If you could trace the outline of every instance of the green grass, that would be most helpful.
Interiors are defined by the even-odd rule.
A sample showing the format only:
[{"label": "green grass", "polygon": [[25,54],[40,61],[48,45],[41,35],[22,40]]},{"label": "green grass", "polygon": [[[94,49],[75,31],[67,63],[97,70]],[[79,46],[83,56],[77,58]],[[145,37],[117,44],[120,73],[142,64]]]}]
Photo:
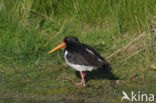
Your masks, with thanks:
[{"label": "green grass", "polygon": [[[30,103],[42,102],[58,102],[62,103],[67,102],[78,103],[82,102],[91,103],[104,103],[102,102],[111,103],[119,103],[121,99],[123,90],[129,93],[132,91],[146,93],[152,93],[156,95],[155,86],[156,72],[149,67],[152,65],[156,65],[155,60],[155,33],[150,33],[151,26],[155,21],[154,16],[156,16],[156,4],[155,0],[142,0],[142,3],[138,0],[122,0],[118,1],[114,0],[109,0],[87,1],[81,0],[77,1],[73,0],[66,0],[62,1],[52,0],[39,0],[33,1],[29,0],[12,0],[8,1],[2,0],[0,2],[0,102],[9,103],[25,103],[32,102]],[[81,42],[92,46],[99,51],[102,56],[107,57],[119,50],[121,51],[106,59],[112,64],[113,70],[112,72],[119,77],[119,81],[104,79],[102,74],[96,74],[101,78],[97,79],[90,79],[87,83],[87,87],[84,88],[75,86],[69,78],[71,78],[75,81],[81,81],[75,74],[75,71],[67,65],[66,65],[63,54],[63,48],[51,54],[47,54],[49,50],[50,50],[62,42],[63,38],[68,35],[73,35],[78,37]],[[145,35],[131,44],[131,45],[124,49],[120,48],[124,47],[137,38],[144,31]]]}]

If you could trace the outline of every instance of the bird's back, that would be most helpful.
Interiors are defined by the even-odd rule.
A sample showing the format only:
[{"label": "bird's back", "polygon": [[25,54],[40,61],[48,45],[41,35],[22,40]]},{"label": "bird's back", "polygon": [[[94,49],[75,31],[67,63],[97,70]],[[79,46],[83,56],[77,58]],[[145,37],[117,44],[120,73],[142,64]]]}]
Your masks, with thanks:
[{"label": "bird's back", "polygon": [[71,45],[67,47],[66,47],[65,51],[68,51],[68,55],[66,57],[69,62],[75,64],[87,66],[100,67],[104,67],[104,66],[106,67],[110,65],[111,64],[107,62],[96,50],[89,46],[85,44],[78,43],[76,44]]}]

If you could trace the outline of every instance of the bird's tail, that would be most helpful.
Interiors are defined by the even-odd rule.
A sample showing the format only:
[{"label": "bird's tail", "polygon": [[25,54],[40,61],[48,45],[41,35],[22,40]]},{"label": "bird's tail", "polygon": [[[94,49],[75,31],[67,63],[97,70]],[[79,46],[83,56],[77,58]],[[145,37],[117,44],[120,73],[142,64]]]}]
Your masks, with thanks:
[{"label": "bird's tail", "polygon": [[102,64],[102,69],[110,71],[113,69],[110,64],[106,65],[107,64],[103,65]]}]

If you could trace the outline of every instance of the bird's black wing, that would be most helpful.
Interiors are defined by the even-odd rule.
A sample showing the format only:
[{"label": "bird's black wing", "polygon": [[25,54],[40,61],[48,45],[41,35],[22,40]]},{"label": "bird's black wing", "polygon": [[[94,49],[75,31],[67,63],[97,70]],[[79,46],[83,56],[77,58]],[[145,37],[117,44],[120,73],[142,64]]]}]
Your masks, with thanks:
[{"label": "bird's black wing", "polygon": [[[96,66],[110,65],[110,63],[105,60],[96,50],[91,47],[87,45],[83,44],[85,49],[87,52],[87,53],[83,55],[85,55],[91,58],[86,59],[88,60],[86,61],[92,62],[94,62],[92,63],[98,65]],[[91,60],[94,59],[93,61]]]},{"label": "bird's black wing", "polygon": [[88,66],[100,67],[104,66],[108,66],[111,64],[109,63],[101,56],[100,55],[96,50],[89,46],[84,44],[78,44],[73,46],[72,46],[69,48],[65,48],[68,50],[68,54],[67,57],[68,61],[72,63],[77,64]]}]

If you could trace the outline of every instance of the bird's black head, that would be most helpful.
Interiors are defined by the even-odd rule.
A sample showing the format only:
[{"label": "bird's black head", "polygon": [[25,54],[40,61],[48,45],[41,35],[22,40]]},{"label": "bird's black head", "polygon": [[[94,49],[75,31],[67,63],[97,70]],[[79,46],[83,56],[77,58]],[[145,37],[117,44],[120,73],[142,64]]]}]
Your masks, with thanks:
[{"label": "bird's black head", "polygon": [[66,36],[64,39],[64,41],[66,44],[67,45],[79,43],[79,42],[78,38],[77,38],[73,36]]},{"label": "bird's black head", "polygon": [[48,52],[51,53],[55,51],[64,46],[69,46],[70,45],[79,43],[79,41],[76,37],[72,36],[67,36],[64,38],[64,42],[63,42],[59,45],[50,51]]}]

